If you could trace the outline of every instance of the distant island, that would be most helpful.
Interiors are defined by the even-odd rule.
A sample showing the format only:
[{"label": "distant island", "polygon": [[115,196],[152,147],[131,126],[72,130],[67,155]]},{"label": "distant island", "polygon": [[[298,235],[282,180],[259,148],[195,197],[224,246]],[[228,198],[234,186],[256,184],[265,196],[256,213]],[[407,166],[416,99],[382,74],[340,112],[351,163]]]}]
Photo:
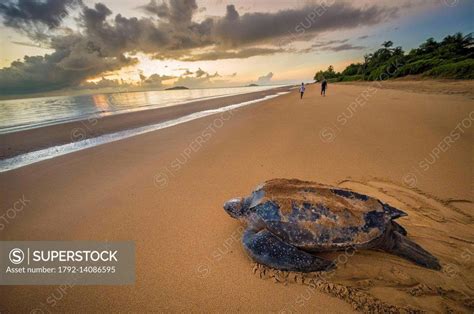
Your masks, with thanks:
[{"label": "distant island", "polygon": [[184,86],[176,86],[174,87],[164,89],[167,90],[187,90],[190,89]]},{"label": "distant island", "polygon": [[254,83],[247,85],[247,87],[251,87],[260,86],[257,84],[252,84]]}]

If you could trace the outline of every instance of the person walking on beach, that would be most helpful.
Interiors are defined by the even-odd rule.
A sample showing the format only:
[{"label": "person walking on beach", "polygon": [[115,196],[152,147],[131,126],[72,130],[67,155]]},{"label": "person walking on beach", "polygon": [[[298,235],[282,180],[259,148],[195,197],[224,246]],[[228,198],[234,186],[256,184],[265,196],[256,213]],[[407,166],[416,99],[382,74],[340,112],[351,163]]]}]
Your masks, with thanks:
[{"label": "person walking on beach", "polygon": [[325,80],[324,78],[321,84],[321,95],[325,96],[326,92],[327,84],[326,78]]},{"label": "person walking on beach", "polygon": [[300,90],[300,99],[302,99],[305,91],[305,87],[304,83],[301,83],[301,86],[299,90]]}]

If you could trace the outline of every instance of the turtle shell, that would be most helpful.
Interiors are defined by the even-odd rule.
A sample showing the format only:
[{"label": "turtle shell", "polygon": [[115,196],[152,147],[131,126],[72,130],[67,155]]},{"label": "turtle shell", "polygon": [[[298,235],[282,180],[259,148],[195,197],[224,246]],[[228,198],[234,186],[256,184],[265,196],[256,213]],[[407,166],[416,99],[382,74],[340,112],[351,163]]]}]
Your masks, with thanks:
[{"label": "turtle shell", "polygon": [[391,220],[407,214],[381,202],[375,198],[348,190],[307,181],[283,179],[275,179],[266,182],[255,190],[250,198],[250,211],[253,217],[264,223],[266,228],[286,242],[300,248],[311,251],[337,250],[349,247],[362,247],[383,234]]}]

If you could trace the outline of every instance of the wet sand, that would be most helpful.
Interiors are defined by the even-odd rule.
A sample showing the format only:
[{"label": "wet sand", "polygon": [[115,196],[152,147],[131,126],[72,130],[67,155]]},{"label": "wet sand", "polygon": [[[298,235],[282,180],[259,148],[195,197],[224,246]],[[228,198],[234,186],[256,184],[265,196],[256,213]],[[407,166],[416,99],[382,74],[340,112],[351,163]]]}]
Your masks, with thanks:
[{"label": "wet sand", "polygon": [[[464,95],[444,95],[380,88],[375,85],[344,85],[330,84],[327,97],[319,96],[318,86],[310,85],[302,101],[296,91],[268,101],[241,108],[232,114],[211,116],[173,127],[70,154],[0,174],[1,207],[4,212],[23,196],[30,202],[10,220],[0,234],[2,240],[133,240],[136,244],[136,284],[132,286],[72,286],[59,293],[57,286],[36,286],[0,287],[0,308],[14,312],[39,308],[45,311],[190,311],[350,312],[355,303],[347,298],[354,289],[367,295],[356,302],[369,304],[384,302],[397,308],[408,307],[439,312],[450,310],[472,312],[474,292],[473,260],[474,244],[472,193],[473,164],[472,143],[473,101]],[[327,286],[314,285],[294,274],[264,272],[247,258],[239,243],[242,227],[224,212],[222,205],[228,198],[247,194],[259,183],[276,177],[295,178],[337,185],[375,196],[407,212],[409,216],[398,220],[407,230],[410,237],[439,258],[444,267],[441,272],[424,269],[392,255],[373,251],[357,252],[352,256],[331,255],[339,262],[337,270],[324,278]],[[58,298],[54,305],[46,300]]]}]

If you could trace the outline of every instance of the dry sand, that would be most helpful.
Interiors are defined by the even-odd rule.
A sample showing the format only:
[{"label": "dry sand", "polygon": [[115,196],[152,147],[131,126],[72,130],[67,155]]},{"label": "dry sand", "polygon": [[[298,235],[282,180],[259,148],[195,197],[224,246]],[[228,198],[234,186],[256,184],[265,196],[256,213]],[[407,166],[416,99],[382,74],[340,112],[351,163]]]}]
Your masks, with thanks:
[{"label": "dry sand", "polygon": [[[23,196],[30,201],[8,224],[0,234],[2,240],[131,240],[136,242],[136,284],[132,286],[67,286],[61,293],[56,286],[38,286],[0,287],[0,306],[9,311],[29,311],[37,307],[47,311],[109,312],[114,311],[198,311],[349,312],[353,305],[375,304],[377,299],[390,305],[442,312],[451,310],[472,312],[474,292],[474,265],[472,124],[474,107],[472,100],[464,95],[444,95],[375,88],[370,86],[330,85],[327,97],[320,97],[316,86],[309,86],[302,102],[296,91],[269,101],[245,107],[229,116],[211,116],[174,127],[85,150],[0,174],[1,208],[5,210]],[[441,272],[424,269],[392,255],[373,251],[361,251],[352,256],[331,255],[339,262],[337,270],[314,284],[297,274],[280,273],[257,267],[246,257],[238,240],[243,228],[223,211],[222,205],[228,198],[246,194],[260,182],[276,177],[295,178],[337,185],[375,196],[407,212],[410,216],[399,219],[411,238],[438,257],[444,266]],[[196,143],[205,130],[211,135]],[[305,278],[321,278],[321,274],[309,274]],[[54,306],[46,301],[52,296],[57,300]]]},{"label": "dry sand", "polygon": [[[439,94],[460,95],[464,95],[474,100],[474,83],[470,80],[437,79],[436,80],[432,79],[424,78],[420,76],[408,76],[392,80],[384,81],[380,88],[408,91],[420,93]],[[337,83],[343,85],[350,85],[367,86],[373,84],[372,82],[362,81],[356,81],[352,82]]]}]

